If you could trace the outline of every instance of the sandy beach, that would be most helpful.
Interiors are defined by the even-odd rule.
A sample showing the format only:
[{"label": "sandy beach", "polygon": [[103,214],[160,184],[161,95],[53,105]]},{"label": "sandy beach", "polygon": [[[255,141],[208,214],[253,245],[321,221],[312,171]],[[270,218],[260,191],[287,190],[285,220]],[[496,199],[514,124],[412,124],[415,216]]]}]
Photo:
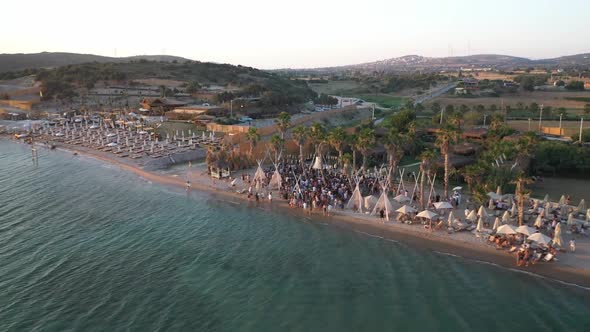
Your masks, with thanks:
[{"label": "sandy beach", "polygon": [[[419,248],[445,254],[455,255],[465,259],[489,263],[515,271],[538,275],[550,279],[590,288],[590,241],[586,238],[577,239],[577,253],[560,253],[558,262],[536,264],[525,268],[516,266],[514,256],[503,250],[498,250],[485,243],[484,236],[478,237],[469,232],[449,234],[444,231],[429,231],[420,225],[410,225],[393,222],[382,223],[377,217],[339,210],[329,217],[318,214],[307,215],[300,209],[290,208],[285,200],[275,198],[272,203],[262,199],[258,207],[264,209],[282,209],[287,213],[304,218],[310,222],[318,222],[375,237],[397,241]],[[116,166],[157,184],[186,189],[186,179],[178,174],[166,174],[142,169],[141,162],[134,160],[114,157],[114,155],[84,147],[58,144],[56,148],[93,158]],[[229,181],[215,180],[206,175],[205,170],[193,166],[190,172],[191,190],[206,192],[217,198],[237,204],[255,205],[254,200],[248,200],[247,195],[237,193],[236,189],[245,188],[240,179],[235,189],[230,187]],[[253,173],[252,169],[233,173],[239,180],[241,173]]]}]

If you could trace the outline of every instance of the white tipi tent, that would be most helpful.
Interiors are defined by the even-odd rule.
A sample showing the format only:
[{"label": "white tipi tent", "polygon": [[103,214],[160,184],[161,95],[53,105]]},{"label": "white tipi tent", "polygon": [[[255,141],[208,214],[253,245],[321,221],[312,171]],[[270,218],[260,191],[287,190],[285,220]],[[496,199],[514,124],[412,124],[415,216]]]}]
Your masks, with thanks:
[{"label": "white tipi tent", "polygon": [[280,190],[282,183],[282,178],[279,172],[277,163],[276,165],[275,163],[275,171],[272,176],[270,181],[269,184],[270,189],[274,189],[275,188],[278,190]]},{"label": "white tipi tent", "polygon": [[389,221],[389,214],[394,211],[393,207],[387,195],[387,190],[386,186],[382,186],[382,192],[380,196],[371,213],[371,215],[375,215],[377,213],[382,209],[384,209],[385,215],[386,220]]},{"label": "white tipi tent", "polygon": [[265,175],[264,171],[261,166],[262,161],[258,161],[258,167],[256,171],[252,180],[252,182],[254,182],[256,186],[256,190],[259,191],[262,189],[262,185],[264,181],[265,177]]},{"label": "white tipi tent", "polygon": [[347,204],[347,208],[352,210],[356,212],[363,213],[362,209],[364,204],[364,200],[361,194],[359,186],[359,181],[357,178],[356,182],[356,186],[352,194],[350,199]]}]

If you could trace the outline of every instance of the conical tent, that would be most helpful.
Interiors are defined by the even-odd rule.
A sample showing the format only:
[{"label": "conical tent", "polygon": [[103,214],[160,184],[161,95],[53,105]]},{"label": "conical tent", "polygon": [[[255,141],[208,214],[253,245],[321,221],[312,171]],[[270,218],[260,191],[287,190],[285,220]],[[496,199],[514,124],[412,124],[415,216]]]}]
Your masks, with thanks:
[{"label": "conical tent", "polygon": [[389,215],[392,210],[393,212],[393,207],[387,196],[387,191],[384,189],[375,206],[372,211],[371,215],[375,215],[379,211],[384,208],[386,220],[389,221]]},{"label": "conical tent", "polygon": [[477,232],[482,232],[483,230],[483,220],[481,216],[478,220],[477,226],[476,229]]},{"label": "conical tent", "polygon": [[454,213],[452,210],[449,214],[448,219],[448,226],[451,227],[452,227],[455,216],[454,218]]},{"label": "conical tent", "polygon": [[265,174],[261,166],[261,161],[258,162],[258,167],[252,180],[255,184],[256,186],[256,190],[259,191],[261,190],[263,182],[265,178]]},{"label": "conical tent", "polygon": [[565,205],[566,203],[566,199],[564,195],[562,195],[559,201],[560,206],[561,205]]},{"label": "conical tent", "polygon": [[584,199],[581,199],[581,200],[577,208],[577,211],[583,213],[587,210],[586,204]]},{"label": "conical tent", "polygon": [[568,226],[571,226],[575,224],[574,218],[573,217],[573,213],[571,213],[568,215],[567,222],[566,222]]},{"label": "conical tent", "polygon": [[466,218],[466,219],[471,221],[473,222],[477,219],[477,215],[475,211],[476,210],[472,210],[468,215]]},{"label": "conical tent", "polygon": [[549,196],[550,195],[546,194],[543,200],[543,202],[547,203],[548,201],[549,203]]},{"label": "conical tent", "polygon": [[282,184],[282,178],[278,170],[279,169],[276,169],[272,176],[270,181],[269,183],[269,187],[272,189],[276,188],[279,191]]},{"label": "conical tent", "polygon": [[501,196],[502,194],[501,188],[502,187],[498,186],[496,192],[497,195]]},{"label": "conical tent", "polygon": [[493,230],[497,230],[498,228],[499,226],[500,228],[501,222],[499,217],[496,217],[493,225]]},{"label": "conical tent", "polygon": [[347,208],[357,212],[362,213],[363,211],[364,200],[361,194],[359,186],[359,182],[357,180],[356,186],[347,204]]},{"label": "conical tent", "polygon": [[364,209],[368,211],[372,210],[373,206],[374,207],[378,200],[378,197],[376,197],[372,195],[368,195],[363,198],[364,202]]},{"label": "conical tent", "polygon": [[553,245],[556,246],[562,247],[563,245],[563,241],[561,235],[561,225],[559,222],[556,227],[554,236],[553,241]]},{"label": "conical tent", "polygon": [[535,221],[534,226],[538,228],[541,228],[543,224],[542,217],[541,215],[538,215]]},{"label": "conical tent", "polygon": [[516,216],[517,212],[517,208],[515,203],[514,205],[512,205],[511,211],[510,213],[512,217]]},{"label": "conical tent", "polygon": [[502,216],[502,222],[507,223],[508,223],[510,219],[510,215],[509,211],[505,211],[503,215]]},{"label": "conical tent", "polygon": [[318,170],[323,168],[323,164],[320,156],[316,156],[314,164],[313,163],[312,168]]},{"label": "conical tent", "polygon": [[488,208],[490,209],[494,209],[495,207],[495,205],[493,199],[490,199],[489,201]]},{"label": "conical tent", "polygon": [[481,205],[477,213],[477,216],[482,217],[488,217],[488,214],[483,205]]}]

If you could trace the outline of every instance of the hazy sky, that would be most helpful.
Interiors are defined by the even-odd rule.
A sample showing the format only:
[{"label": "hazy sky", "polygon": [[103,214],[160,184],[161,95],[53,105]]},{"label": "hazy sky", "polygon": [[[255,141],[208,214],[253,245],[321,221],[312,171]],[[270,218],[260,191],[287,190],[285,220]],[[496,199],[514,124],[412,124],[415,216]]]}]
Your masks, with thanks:
[{"label": "hazy sky", "polygon": [[109,0],[91,1],[47,0],[9,1],[2,2],[2,15],[0,19],[0,53],[28,53],[46,51],[61,51],[123,56],[145,54],[177,55],[197,60],[247,65],[260,68],[313,67],[353,64],[412,54],[439,56],[493,53],[538,58],[590,52],[590,0],[388,0],[347,1],[299,0],[290,1],[272,0],[161,1]]}]

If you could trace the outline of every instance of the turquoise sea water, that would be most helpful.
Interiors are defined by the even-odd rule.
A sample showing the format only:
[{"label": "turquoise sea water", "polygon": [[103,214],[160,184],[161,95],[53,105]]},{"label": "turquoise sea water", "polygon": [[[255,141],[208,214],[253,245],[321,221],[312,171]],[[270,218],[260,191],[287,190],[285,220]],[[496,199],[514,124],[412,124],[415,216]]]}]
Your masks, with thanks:
[{"label": "turquoise sea water", "polygon": [[39,166],[32,165],[28,146],[0,142],[0,331],[401,331],[587,331],[590,324],[590,291],[484,264],[444,255],[308,221],[281,210],[271,211],[227,202],[206,194],[191,193],[150,183],[134,175],[94,160],[64,152],[40,150]]}]

